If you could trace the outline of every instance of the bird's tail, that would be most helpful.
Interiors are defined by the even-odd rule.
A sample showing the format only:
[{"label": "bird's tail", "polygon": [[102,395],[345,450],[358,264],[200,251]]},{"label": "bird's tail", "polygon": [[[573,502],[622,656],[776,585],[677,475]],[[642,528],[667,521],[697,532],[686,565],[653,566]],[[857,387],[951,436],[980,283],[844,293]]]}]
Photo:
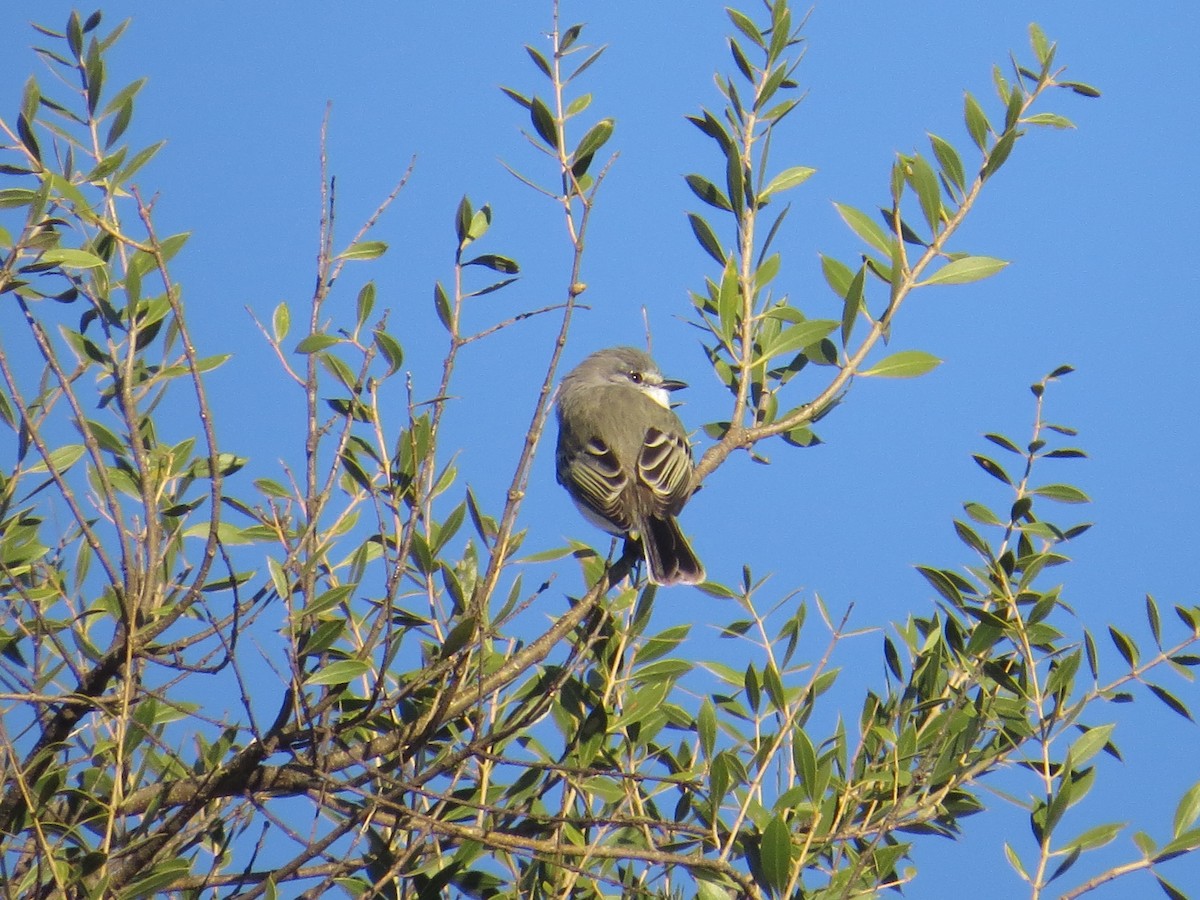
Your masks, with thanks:
[{"label": "bird's tail", "polygon": [[698,584],[705,580],[705,569],[695,554],[674,517],[668,516],[662,518],[652,517],[647,519],[640,531],[643,550],[650,581],[655,584],[666,586],[678,584]]}]

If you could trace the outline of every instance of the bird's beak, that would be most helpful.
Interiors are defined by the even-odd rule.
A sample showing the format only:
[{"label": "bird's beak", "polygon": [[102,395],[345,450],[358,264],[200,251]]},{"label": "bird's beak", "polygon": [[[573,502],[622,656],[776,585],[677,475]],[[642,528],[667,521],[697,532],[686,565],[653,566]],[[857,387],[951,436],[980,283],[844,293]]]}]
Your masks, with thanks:
[{"label": "bird's beak", "polygon": [[688,387],[688,383],[677,380],[669,379],[664,379],[659,386],[664,389],[671,392]]}]

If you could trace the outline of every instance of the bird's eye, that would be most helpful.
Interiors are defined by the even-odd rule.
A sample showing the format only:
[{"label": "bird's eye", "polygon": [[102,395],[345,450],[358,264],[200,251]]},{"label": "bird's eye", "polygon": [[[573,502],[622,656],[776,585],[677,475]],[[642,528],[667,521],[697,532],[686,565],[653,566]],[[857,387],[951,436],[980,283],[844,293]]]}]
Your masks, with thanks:
[{"label": "bird's eye", "polygon": [[639,384],[640,385],[643,381],[643,376],[641,372],[635,371],[630,371],[628,374],[629,379],[635,384]]}]

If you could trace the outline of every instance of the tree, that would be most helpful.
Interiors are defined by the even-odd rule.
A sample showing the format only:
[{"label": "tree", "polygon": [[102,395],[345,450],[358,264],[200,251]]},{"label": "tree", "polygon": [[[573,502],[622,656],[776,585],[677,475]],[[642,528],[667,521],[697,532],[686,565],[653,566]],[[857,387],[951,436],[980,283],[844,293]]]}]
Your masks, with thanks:
[{"label": "tree", "polygon": [[[614,119],[593,114],[582,84],[603,55],[555,13],[552,54],[527,48],[543,86],[532,94],[508,88],[544,161],[515,174],[559,207],[572,256],[560,303],[476,328],[476,298],[508,288],[520,267],[491,244],[492,209],[463,198],[454,215],[455,266],[432,293],[446,348],[440,369],[403,380],[404,348],[372,281],[352,281],[348,266],[386,253],[371,233],[407,175],[346,245],[335,242],[333,181],[326,172],[316,289],[304,308],[283,302],[261,332],[307,408],[300,464],[241,488],[232,476],[249,463],[217,435],[205,378],[225,360],[196,347],[171,264],[187,235],[161,235],[137,177],[158,148],[125,144],[141,81],[114,90],[104,78],[124,25],[105,33],[101,15],[73,16],[40,53],[78,89],[67,98],[31,79],[7,134],[0,290],[25,329],[0,343],[0,418],[13,437],[0,481],[0,593],[8,613],[0,641],[4,692],[1,872],[7,896],[322,895],[337,885],[353,896],[860,896],[910,882],[913,835],[958,836],[963,817],[989,810],[989,788],[1012,767],[1021,771],[1033,840],[1004,847],[1034,897],[1123,830],[1116,822],[1080,830],[1068,812],[1097,781],[1096,756],[1119,753],[1102,705],[1131,699],[1137,684],[1180,715],[1191,713],[1155,672],[1195,666],[1200,609],[1175,606],[1183,631],[1169,637],[1152,598],[1145,607],[1155,646],[1144,650],[1115,626],[1106,630],[1128,668],[1102,677],[1093,632],[1074,618],[1050,576],[1087,524],[1058,519],[1088,497],[1041,474],[1050,461],[1084,455],[1044,412],[1047,390],[1070,370],[1061,366],[1037,383],[1030,439],[992,434],[978,465],[1012,491],[1007,510],[970,502],[955,528],[966,550],[964,567],[921,567],[936,599],[883,637],[885,679],[825,732],[816,724],[838,676],[837,655],[860,626],[814,601],[781,600],[747,569],[740,585],[704,585],[743,611],[724,630],[736,653],[697,664],[689,659],[687,628],[651,631],[656,596],[624,554],[612,559],[579,542],[535,559],[582,568],[589,589],[538,629],[527,610],[559,600],[551,582],[527,589],[517,557],[526,534],[521,506],[579,298],[588,225],[602,196]],[[716,478],[735,452],[758,455],[773,437],[800,448],[860,377],[917,377],[938,364],[927,352],[883,350],[894,320],[915,290],[985,279],[1006,264],[956,249],[958,228],[1028,130],[1071,124],[1043,106],[1051,95],[1096,95],[1088,85],[1062,79],[1051,41],[1031,27],[1032,63],[996,73],[997,109],[967,95],[968,154],[935,136],[928,152],[897,157],[881,219],[844,204],[837,211],[864,245],[858,264],[821,258],[841,316],[815,319],[777,291],[784,196],[813,172],[768,162],[769,139],[797,107],[802,24],[783,0],[749,14],[730,9],[732,74],[718,76],[722,107],[689,117],[716,149],[713,174],[687,176],[699,204],[688,223],[716,268],[692,297],[692,320],[730,399],[728,421],[709,423],[698,479]],[[559,317],[508,493],[499,503],[465,488],[442,427],[460,360],[529,315]],[[1168,843],[1134,835],[1138,850],[1068,888],[1068,897],[1144,869],[1176,897],[1158,866],[1200,845],[1200,785],[1181,797]],[[212,685],[232,687],[241,712],[223,715]],[[402,422],[383,398],[404,395]]]}]

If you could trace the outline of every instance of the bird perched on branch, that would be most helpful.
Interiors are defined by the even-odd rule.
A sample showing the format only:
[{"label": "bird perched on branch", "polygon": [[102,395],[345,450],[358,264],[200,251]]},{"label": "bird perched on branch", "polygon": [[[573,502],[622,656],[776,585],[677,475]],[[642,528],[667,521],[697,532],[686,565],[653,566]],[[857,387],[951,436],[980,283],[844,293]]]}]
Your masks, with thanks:
[{"label": "bird perched on branch", "polygon": [[651,356],[633,347],[615,347],[594,352],[563,378],[557,397],[558,439],[556,457],[557,477],[587,519],[609,533],[640,542],[650,581],[657,585],[696,584],[705,580],[705,571],[675,519],[693,492],[693,459],[682,420],[670,409],[670,393],[687,386],[684,382],[664,378]]}]

